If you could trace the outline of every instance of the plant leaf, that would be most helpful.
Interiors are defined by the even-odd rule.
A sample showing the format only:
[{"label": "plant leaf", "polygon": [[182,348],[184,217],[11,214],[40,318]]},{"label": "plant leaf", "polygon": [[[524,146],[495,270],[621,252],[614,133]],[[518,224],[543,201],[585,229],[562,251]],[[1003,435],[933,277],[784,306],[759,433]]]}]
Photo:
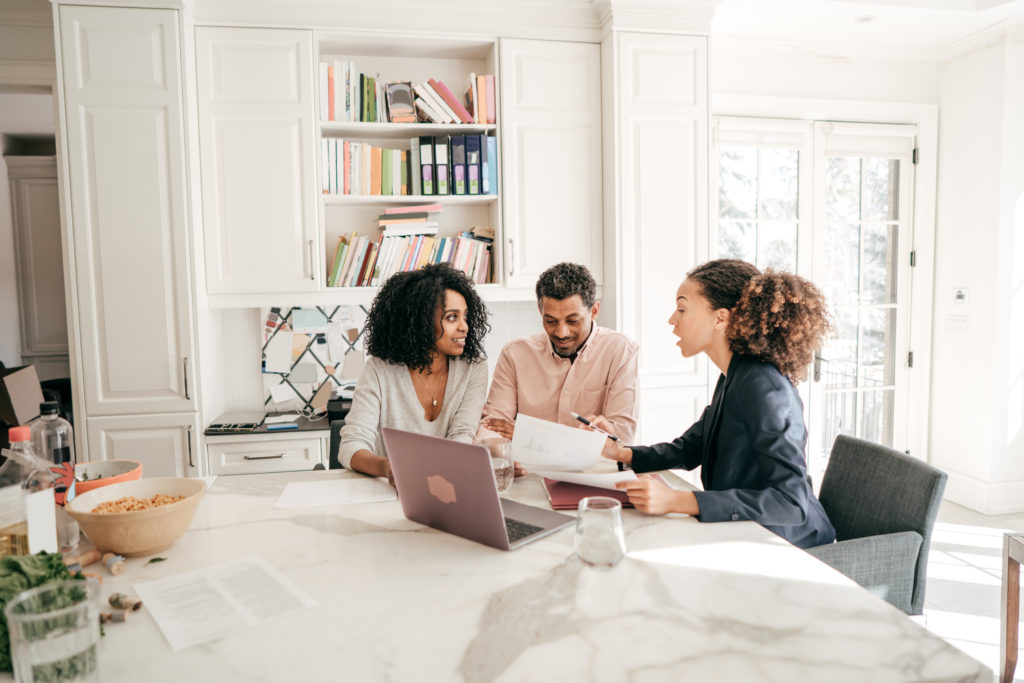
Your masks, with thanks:
[{"label": "plant leaf", "polygon": [[165,561],[168,558],[162,557],[153,557],[148,560],[145,566],[147,566],[152,563]]}]

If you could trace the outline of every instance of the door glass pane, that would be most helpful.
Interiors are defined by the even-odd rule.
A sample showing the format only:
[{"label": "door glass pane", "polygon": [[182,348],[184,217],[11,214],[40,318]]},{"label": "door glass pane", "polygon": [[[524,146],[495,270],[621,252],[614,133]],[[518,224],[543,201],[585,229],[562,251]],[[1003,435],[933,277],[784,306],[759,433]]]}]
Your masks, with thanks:
[{"label": "door glass pane", "polygon": [[795,272],[796,268],[797,224],[793,222],[780,223],[776,222],[762,222],[760,226],[756,264],[762,267],[769,267],[779,270]]},{"label": "door glass pane", "polygon": [[854,435],[874,443],[891,445],[893,431],[892,418],[894,410],[894,388],[881,390],[862,392],[861,399],[859,427]]},{"label": "door glass pane", "polygon": [[833,305],[845,305],[859,303],[860,263],[860,226],[856,223],[830,223],[825,234],[825,257],[826,261],[823,288],[828,301]]},{"label": "door glass pane", "polygon": [[718,150],[718,170],[719,192],[717,252],[719,257],[744,259],[762,268],[768,267],[795,272],[797,268],[799,214],[799,150],[790,148],[722,145]]},{"label": "door glass pane", "polygon": [[757,179],[758,165],[756,148],[732,147],[722,147],[719,151],[718,164],[719,174],[719,216],[723,218],[756,218]]},{"label": "door glass pane", "polygon": [[876,387],[882,385],[892,385],[895,380],[895,346],[893,337],[896,327],[896,309],[892,307],[880,308],[862,308],[861,315],[861,339],[859,359],[862,377],[862,387]]},{"label": "door glass pane", "polygon": [[758,150],[760,159],[759,172],[759,219],[797,220],[798,208],[798,149],[765,148]]},{"label": "door glass pane", "polygon": [[863,160],[863,195],[862,218],[866,220],[877,220],[881,221],[898,220],[899,216],[898,210],[899,164],[898,160],[881,158],[869,158]]},{"label": "door glass pane", "polygon": [[887,304],[896,302],[898,243],[898,224],[867,223],[862,228],[863,247],[863,288],[861,294],[861,302],[865,304]]},{"label": "door glass pane", "polygon": [[829,157],[826,163],[826,212],[828,220],[839,220],[856,221],[860,219],[860,188],[861,162],[860,158],[838,157]]}]

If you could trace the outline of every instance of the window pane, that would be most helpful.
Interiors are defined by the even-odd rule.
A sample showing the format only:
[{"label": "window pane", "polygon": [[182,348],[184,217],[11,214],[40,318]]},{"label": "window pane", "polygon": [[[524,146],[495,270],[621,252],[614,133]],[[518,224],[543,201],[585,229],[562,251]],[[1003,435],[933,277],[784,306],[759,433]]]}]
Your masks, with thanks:
[{"label": "window pane", "polygon": [[832,304],[855,304],[859,302],[860,226],[855,223],[828,223],[825,232],[825,253],[827,278],[824,284],[825,295]]},{"label": "window pane", "polygon": [[756,263],[757,228],[756,223],[743,221],[731,221],[721,220],[719,226],[718,255],[723,258],[735,258],[744,260],[752,263]]},{"label": "window pane", "polygon": [[829,157],[826,166],[826,209],[828,218],[841,220],[856,221],[860,218],[860,158]]},{"label": "window pane", "polygon": [[894,390],[889,388],[884,390],[868,391],[861,393],[860,427],[857,436],[874,443],[891,444],[893,437],[892,417],[894,413]]},{"label": "window pane", "polygon": [[770,267],[779,270],[795,272],[796,268],[797,248],[797,225],[793,223],[763,222],[759,224],[757,267],[762,268]]},{"label": "window pane", "polygon": [[[835,328],[822,355],[839,371],[856,377],[859,312],[856,307],[833,307],[832,313]],[[841,367],[844,363],[850,367]]]},{"label": "window pane", "polygon": [[760,148],[760,173],[759,177],[760,213],[759,217],[763,219],[796,220],[798,216],[798,150],[792,149]]},{"label": "window pane", "polygon": [[735,147],[722,147],[719,151],[719,216],[723,218],[756,218],[757,148]]},{"label": "window pane", "polygon": [[898,266],[898,226],[874,223],[863,225],[864,248],[863,253],[863,285],[861,295],[861,303],[872,304],[894,303],[896,299],[896,290]]},{"label": "window pane", "polygon": [[896,309],[891,307],[862,308],[861,321],[861,338],[859,359],[862,366],[863,380],[862,386],[869,388],[884,385],[892,385],[895,381],[895,355]]},{"label": "window pane", "polygon": [[899,160],[880,158],[864,158],[863,163],[863,201],[862,214],[865,220],[898,220],[898,194]]}]

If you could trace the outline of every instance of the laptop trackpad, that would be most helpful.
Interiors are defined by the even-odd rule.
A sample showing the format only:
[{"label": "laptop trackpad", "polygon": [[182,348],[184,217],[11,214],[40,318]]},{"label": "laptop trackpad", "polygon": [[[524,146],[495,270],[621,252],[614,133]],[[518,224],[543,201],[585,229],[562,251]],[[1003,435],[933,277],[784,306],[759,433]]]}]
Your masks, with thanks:
[{"label": "laptop trackpad", "polygon": [[[504,517],[510,520],[538,528],[538,530],[527,535],[531,536],[535,534],[553,531],[574,522],[575,517],[561,513],[516,502],[505,498],[500,498]],[[514,543],[516,539],[510,531],[509,541]]]}]

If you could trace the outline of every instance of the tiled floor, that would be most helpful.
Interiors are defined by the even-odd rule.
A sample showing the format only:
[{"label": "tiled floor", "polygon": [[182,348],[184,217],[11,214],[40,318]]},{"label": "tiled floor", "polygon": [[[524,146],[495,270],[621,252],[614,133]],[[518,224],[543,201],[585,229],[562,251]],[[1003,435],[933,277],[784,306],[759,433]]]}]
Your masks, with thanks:
[{"label": "tiled floor", "polygon": [[[929,560],[925,605],[926,627],[995,671],[1000,668],[999,660],[1002,538],[1004,531],[1024,532],[1024,514],[987,516],[949,502],[943,502],[934,532]],[[1021,652],[1014,680],[1024,682],[1024,652]]]}]

